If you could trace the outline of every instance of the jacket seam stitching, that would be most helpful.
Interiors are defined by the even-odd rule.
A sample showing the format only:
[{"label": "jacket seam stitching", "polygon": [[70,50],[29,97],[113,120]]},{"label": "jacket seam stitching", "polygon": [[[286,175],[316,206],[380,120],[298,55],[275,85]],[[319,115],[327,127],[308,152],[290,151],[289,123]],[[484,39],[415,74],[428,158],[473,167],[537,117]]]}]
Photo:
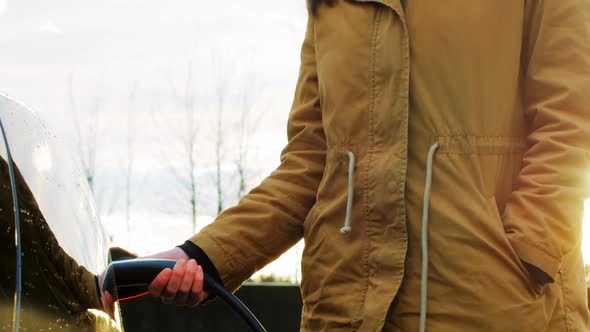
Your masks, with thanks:
[{"label": "jacket seam stitching", "polygon": [[[208,237],[220,248],[224,255],[224,261],[223,266],[228,266],[230,270],[235,270],[236,266],[236,264],[234,264],[232,255],[225,248],[222,244],[222,243],[216,240],[212,235],[205,231],[201,233]],[[229,281],[230,281],[234,278],[229,277]]]},{"label": "jacket seam stitching", "polygon": [[483,152],[480,151],[476,152],[453,152],[445,151],[441,149],[443,151],[437,152],[437,154],[450,155],[467,155],[484,156],[489,155],[487,156],[496,155],[501,155],[518,154],[522,154],[523,150],[513,150],[505,151]]},{"label": "jacket seam stitching", "polygon": [[[526,143],[524,138],[519,136],[499,135],[477,135],[462,133],[453,133],[446,135],[434,135],[432,139],[442,145],[438,153],[450,155],[492,155],[521,154],[526,148]],[[461,146],[457,147],[458,142]],[[462,138],[466,141],[461,141]]]},{"label": "jacket seam stitching", "polygon": [[524,140],[524,138],[520,136],[500,135],[478,135],[463,133],[452,133],[447,135],[443,134],[436,135],[436,137],[445,138],[465,137],[484,138],[509,139],[520,140]]},{"label": "jacket seam stitching", "polygon": [[564,308],[563,309],[564,315],[564,319],[566,330],[566,332],[570,332],[570,318],[568,314],[569,307],[568,304],[566,293],[567,293],[564,287],[563,273],[559,273],[559,277],[561,285],[561,289],[563,300],[563,304]]},{"label": "jacket seam stitching", "polygon": [[535,243],[532,242],[525,238],[521,238],[516,241],[521,241],[539,250],[545,254],[546,255],[554,259],[559,261],[559,258],[556,256],[550,253],[544,248]]},{"label": "jacket seam stitching", "polygon": [[[403,233],[404,255],[395,262],[401,266],[401,276],[395,276],[396,289],[394,295],[398,292],[403,278],[405,267],[405,258],[408,248],[408,240],[409,236],[407,232],[406,220],[405,193],[407,170],[407,163],[409,128],[408,124],[409,110],[409,84],[411,67],[410,62],[410,48],[408,44],[408,33],[407,26],[404,21],[404,36],[403,41],[404,53],[403,57],[406,64],[402,78],[404,81],[404,85],[400,94],[404,101],[403,118],[403,122],[405,130],[404,134],[401,139],[402,143],[403,165],[399,170],[399,173],[397,181],[398,185],[398,193],[400,200],[398,218],[399,222],[404,224],[405,228]],[[387,314],[387,310],[380,326],[383,327]],[[390,308],[394,299],[392,299],[389,305]]]},{"label": "jacket seam stitching", "polygon": [[[368,130],[367,163],[365,170],[365,177],[364,181],[365,189],[364,196],[365,214],[365,218],[368,224],[370,222],[369,197],[369,181],[370,171],[372,167],[374,146],[374,117],[376,80],[375,76],[376,58],[376,48],[378,31],[382,9],[376,6],[375,21],[372,32],[369,71],[369,81],[370,85],[369,94]],[[362,316],[363,307],[367,297],[369,282],[369,251],[370,243],[369,224],[365,229],[365,234],[366,242],[363,255],[363,264],[365,276],[365,281],[362,290],[362,296],[360,298],[358,312],[353,320],[360,320]],[[352,326],[352,330],[356,330],[361,326]]]}]

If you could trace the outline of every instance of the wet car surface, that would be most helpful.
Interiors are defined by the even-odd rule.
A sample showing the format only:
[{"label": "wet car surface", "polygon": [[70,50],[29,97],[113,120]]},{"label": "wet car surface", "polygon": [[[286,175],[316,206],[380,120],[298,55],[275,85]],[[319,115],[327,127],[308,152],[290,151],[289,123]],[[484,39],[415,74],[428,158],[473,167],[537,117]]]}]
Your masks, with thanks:
[{"label": "wet car surface", "polygon": [[[0,119],[7,137],[0,139],[0,331],[12,331],[16,325],[23,331],[119,331],[119,325],[102,312],[96,277],[107,265],[107,249],[103,231],[95,212],[93,199],[87,184],[74,158],[68,155],[66,146],[49,131],[35,113],[22,104],[0,93]],[[13,161],[13,179],[10,172],[7,145],[10,150]],[[20,269],[17,265],[17,244],[20,244]],[[13,193],[17,193],[18,207],[15,208]],[[15,230],[16,224],[20,224],[20,236]],[[15,221],[15,210],[18,210],[19,222]]]}]

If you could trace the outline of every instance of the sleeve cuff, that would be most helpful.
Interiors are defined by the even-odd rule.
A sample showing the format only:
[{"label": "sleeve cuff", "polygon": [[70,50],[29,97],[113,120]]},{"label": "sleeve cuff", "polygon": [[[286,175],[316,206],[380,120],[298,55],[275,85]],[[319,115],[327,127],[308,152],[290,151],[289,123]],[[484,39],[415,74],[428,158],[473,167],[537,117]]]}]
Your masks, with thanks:
[{"label": "sleeve cuff", "polygon": [[509,237],[509,240],[513,248],[521,260],[528,264],[533,266],[531,268],[527,266],[527,268],[536,282],[541,284],[548,283],[552,283],[556,280],[557,275],[561,268],[561,261],[557,258],[549,254],[541,248],[523,239]]},{"label": "sleeve cuff", "polygon": [[[186,242],[178,246],[181,249],[192,259],[196,260],[198,264],[202,266],[204,272],[214,279],[214,280],[223,285],[223,283],[216,268],[206,253],[198,246],[192,242],[187,240]],[[213,299],[215,296],[211,295],[202,302],[203,304]]]}]

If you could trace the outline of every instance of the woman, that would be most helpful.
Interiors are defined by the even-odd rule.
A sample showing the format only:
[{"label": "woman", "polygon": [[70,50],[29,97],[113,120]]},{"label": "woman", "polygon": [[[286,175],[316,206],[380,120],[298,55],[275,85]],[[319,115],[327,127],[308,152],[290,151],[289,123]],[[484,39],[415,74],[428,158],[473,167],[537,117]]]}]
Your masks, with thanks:
[{"label": "woman", "polygon": [[590,33],[588,27],[590,3],[581,0],[409,1],[405,5],[397,0],[338,0],[313,3],[302,50],[300,74],[288,126],[289,141],[282,154],[281,165],[259,186],[183,246],[157,256],[181,259],[173,271],[163,271],[151,285],[151,293],[171,303],[194,305],[204,298],[201,270],[189,256],[220,277],[226,287],[233,290],[256,271],[304,237],[306,244],[302,260],[303,331],[353,331],[477,331],[589,331],[590,325],[580,244],[583,201],[587,194],[587,175],[590,138]]}]

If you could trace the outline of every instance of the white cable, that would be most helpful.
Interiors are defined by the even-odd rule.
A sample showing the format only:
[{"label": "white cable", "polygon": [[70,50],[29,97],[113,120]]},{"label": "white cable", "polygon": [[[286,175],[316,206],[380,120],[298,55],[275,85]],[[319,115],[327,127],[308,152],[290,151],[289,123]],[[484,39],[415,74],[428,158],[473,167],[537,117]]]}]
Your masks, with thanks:
[{"label": "white cable", "polygon": [[425,332],[426,324],[427,302],[427,292],[428,270],[428,233],[427,229],[428,225],[429,199],[431,187],[432,175],[432,170],[434,154],[439,146],[437,142],[430,147],[428,154],[425,185],[424,190],[422,221],[422,234],[421,238],[422,250],[422,263],[421,286],[421,300],[420,323],[419,332]]},{"label": "white cable", "polygon": [[346,213],[344,225],[340,230],[341,235],[347,234],[351,232],[351,221],[350,223],[352,204],[353,206],[354,186],[354,179],[355,157],[353,152],[348,151],[349,164],[348,177],[348,196],[347,200]]}]

